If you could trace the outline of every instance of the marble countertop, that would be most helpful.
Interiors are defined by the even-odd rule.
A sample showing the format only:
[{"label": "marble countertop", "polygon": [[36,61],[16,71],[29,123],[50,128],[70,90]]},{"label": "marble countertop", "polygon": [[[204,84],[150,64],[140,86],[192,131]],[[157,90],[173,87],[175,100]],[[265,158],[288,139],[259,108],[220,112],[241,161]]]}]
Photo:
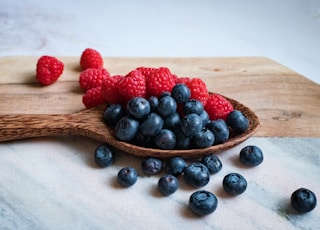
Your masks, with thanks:
[{"label": "marble countertop", "polygon": [[[218,208],[213,214],[203,217],[198,217],[191,213],[187,207],[189,197],[196,189],[188,187],[181,179],[180,190],[168,197],[161,196],[155,189],[159,176],[146,176],[141,171],[141,158],[117,152],[115,164],[105,169],[98,168],[93,161],[93,151],[100,143],[84,138],[72,136],[68,137],[38,138],[4,143],[0,144],[0,229],[183,229],[221,229],[319,229],[320,210],[319,205],[311,212],[303,215],[295,212],[290,205],[291,192],[301,187],[308,187],[320,200],[319,161],[320,138],[254,137],[234,148],[219,154],[223,164],[222,172],[212,176],[209,184],[202,188],[214,192],[219,200]],[[198,57],[233,56],[260,56],[267,57],[287,66],[315,82],[320,83],[320,47],[318,43],[320,36],[320,2],[316,0],[255,1],[251,0],[237,1],[228,0],[223,2],[206,0],[202,1],[124,1],[69,1],[39,2],[35,0],[9,1],[0,0],[0,56],[34,56],[46,54],[61,56],[79,56],[86,47],[97,48],[104,56],[117,57]],[[228,172],[240,172],[248,181],[248,189],[244,194],[232,198],[222,190],[222,179]],[[238,161],[238,155],[241,148],[249,144],[260,146],[265,155],[264,162],[257,167],[249,168],[241,166]],[[127,189],[120,187],[115,180],[118,170],[127,165],[135,167],[139,173],[138,183]]]}]

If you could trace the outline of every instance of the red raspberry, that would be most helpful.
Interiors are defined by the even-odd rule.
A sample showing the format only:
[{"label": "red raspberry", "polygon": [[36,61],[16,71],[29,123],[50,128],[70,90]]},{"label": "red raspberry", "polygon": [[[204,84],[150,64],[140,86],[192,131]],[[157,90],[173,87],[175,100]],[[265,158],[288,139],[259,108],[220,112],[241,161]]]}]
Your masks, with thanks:
[{"label": "red raspberry", "polygon": [[160,97],[163,92],[171,92],[171,91],[175,84],[175,79],[169,69],[165,67],[160,67],[160,68],[150,74],[149,77],[146,77],[146,81],[147,93],[148,96],[153,96]]},{"label": "red raspberry", "polygon": [[175,81],[176,84],[186,84],[186,86],[188,82],[191,81],[191,78],[187,77],[178,77]]},{"label": "red raspberry", "polygon": [[83,103],[88,109],[99,105],[103,104],[105,101],[102,95],[102,92],[101,87],[94,87],[96,88],[92,88],[85,92],[85,93],[82,98],[82,101]]},{"label": "red raspberry", "polygon": [[98,69],[94,68],[89,68],[83,71],[82,71],[79,77],[79,83],[81,88],[85,91],[89,90],[89,89],[97,87],[102,85],[103,80],[108,77],[110,77],[110,75],[108,71],[106,69],[102,68]]},{"label": "red raspberry", "polygon": [[102,68],[103,66],[103,59],[99,52],[96,50],[89,48],[88,48],[83,51],[81,56],[80,59],[80,65],[83,70],[87,69],[88,68]]},{"label": "red raspberry", "polygon": [[119,81],[118,86],[118,90],[120,94],[123,98],[123,101],[126,103],[131,99],[138,96],[142,97],[146,97],[146,86],[145,77],[141,72],[137,70],[134,70],[129,73],[122,79]]},{"label": "red raspberry", "polygon": [[121,94],[120,93],[118,90],[118,82],[124,77],[120,75],[116,75],[114,76],[105,78],[102,84],[101,88],[103,97],[104,97],[105,101],[109,103],[110,104],[121,104],[123,103]]},{"label": "red raspberry", "polygon": [[53,83],[62,75],[64,67],[64,64],[56,58],[51,56],[43,56],[38,59],[38,60],[36,68],[36,79],[43,85],[49,85]]},{"label": "red raspberry", "polygon": [[191,81],[187,82],[186,84],[190,90],[191,94],[191,98],[194,99],[198,100],[202,102],[204,106],[206,105],[208,97],[209,97],[209,93],[206,86],[205,82],[201,79],[197,78],[192,78]]},{"label": "red raspberry", "polygon": [[205,109],[206,111],[209,115],[210,120],[224,119],[225,120],[228,114],[232,111],[233,111],[233,107],[231,103],[224,97],[218,94],[210,94],[206,104]]},{"label": "red raspberry", "polygon": [[139,71],[146,77],[149,77],[151,73],[157,70],[156,68],[150,67],[139,67],[135,69]]}]

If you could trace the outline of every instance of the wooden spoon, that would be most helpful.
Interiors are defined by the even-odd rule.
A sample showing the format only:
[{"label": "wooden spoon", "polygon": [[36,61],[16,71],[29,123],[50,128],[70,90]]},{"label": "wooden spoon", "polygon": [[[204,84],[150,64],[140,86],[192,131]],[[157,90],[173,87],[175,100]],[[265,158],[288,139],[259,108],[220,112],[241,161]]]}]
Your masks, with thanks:
[{"label": "wooden spoon", "polygon": [[35,137],[46,136],[69,135],[79,135],[88,137],[103,143],[107,143],[117,149],[132,155],[147,157],[152,157],[167,158],[175,156],[180,156],[186,158],[192,158],[199,157],[231,148],[246,140],[257,131],[259,124],[259,120],[255,113],[247,107],[233,99],[227,98],[233,105],[235,109],[242,111],[249,120],[250,124],[248,130],[243,134],[231,137],[228,141],[222,144],[216,145],[206,148],[200,149],[178,150],[164,150],[141,147],[117,140],[114,135],[113,127],[107,126],[103,120],[103,112],[104,108],[100,107],[91,109],[83,110],[79,112],[71,114],[33,114],[5,115],[0,115],[0,142]]}]

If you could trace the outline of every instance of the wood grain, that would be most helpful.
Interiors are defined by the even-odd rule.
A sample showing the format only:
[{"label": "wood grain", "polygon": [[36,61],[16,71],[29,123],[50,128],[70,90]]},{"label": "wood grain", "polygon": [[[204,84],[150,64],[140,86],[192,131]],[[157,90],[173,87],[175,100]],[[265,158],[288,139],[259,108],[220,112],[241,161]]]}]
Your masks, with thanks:
[{"label": "wood grain", "polygon": [[[261,126],[255,136],[272,137],[320,137],[320,86],[286,67],[266,58],[258,57],[239,57],[229,58],[105,58],[105,67],[113,74],[125,74],[136,67],[143,66],[157,67],[166,66],[170,68],[172,72],[180,76],[198,77],[203,79],[207,84],[210,91],[222,94],[239,101],[253,110],[259,116]],[[57,83],[42,88],[35,80],[35,68],[38,57],[1,57],[0,62],[0,114],[67,114],[77,112],[84,109],[81,99],[82,93],[78,84],[78,79],[80,72],[78,57],[58,57],[65,63],[65,71]]]}]

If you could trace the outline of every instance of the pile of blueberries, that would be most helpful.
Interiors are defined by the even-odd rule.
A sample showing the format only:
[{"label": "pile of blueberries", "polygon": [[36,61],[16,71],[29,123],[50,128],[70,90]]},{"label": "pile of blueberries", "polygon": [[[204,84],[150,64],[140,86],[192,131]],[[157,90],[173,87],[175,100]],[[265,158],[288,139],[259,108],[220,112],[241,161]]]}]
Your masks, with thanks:
[{"label": "pile of blueberries", "polygon": [[223,143],[229,139],[230,133],[237,134],[245,133],[249,126],[249,121],[241,111],[235,110],[228,114],[226,121],[222,119],[214,120],[210,120],[208,114],[205,110],[203,104],[198,100],[190,99],[190,89],[184,84],[178,84],[172,88],[172,92],[164,92],[159,98],[152,96],[147,99],[142,97],[136,97],[131,99],[124,108],[119,104],[111,104],[106,109],[103,116],[105,123],[109,125],[114,125],[114,132],[117,139],[141,146],[160,149],[185,149],[204,148]]}]

